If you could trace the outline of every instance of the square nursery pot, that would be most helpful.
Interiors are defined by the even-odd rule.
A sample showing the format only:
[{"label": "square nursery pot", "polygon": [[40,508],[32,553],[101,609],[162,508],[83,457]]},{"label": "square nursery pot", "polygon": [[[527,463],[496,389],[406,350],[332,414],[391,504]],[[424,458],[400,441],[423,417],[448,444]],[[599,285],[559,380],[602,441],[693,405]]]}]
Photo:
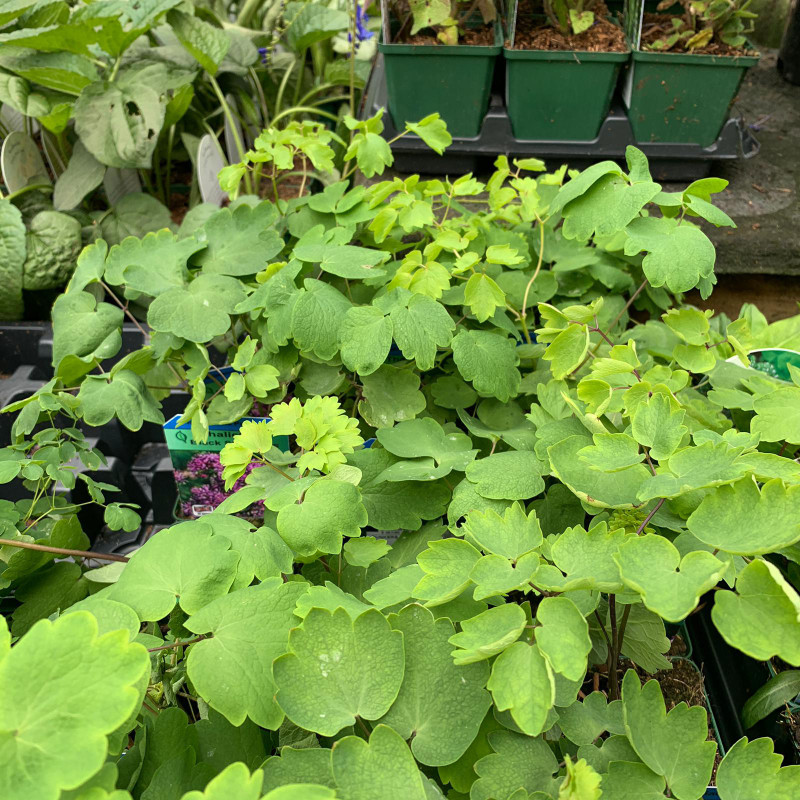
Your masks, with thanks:
[{"label": "square nursery pot", "polygon": [[637,142],[669,142],[694,143],[706,148],[714,143],[728,118],[729,110],[747,70],[758,62],[759,55],[721,56],[662,52],[634,51],[624,97],[634,136]]},{"label": "square nursery pot", "polygon": [[521,140],[572,141],[589,141],[595,139],[608,113],[620,69],[631,53],[574,51],[517,50],[503,47],[506,64],[506,104],[514,137]]},{"label": "square nursery pot", "polygon": [[445,121],[452,136],[458,138],[470,138],[478,136],[487,109],[496,59],[502,49],[502,30],[498,24],[495,28],[495,44],[491,46],[388,44],[381,40],[377,46],[384,59],[389,109],[395,128],[404,130],[406,121],[417,121],[437,111]]}]

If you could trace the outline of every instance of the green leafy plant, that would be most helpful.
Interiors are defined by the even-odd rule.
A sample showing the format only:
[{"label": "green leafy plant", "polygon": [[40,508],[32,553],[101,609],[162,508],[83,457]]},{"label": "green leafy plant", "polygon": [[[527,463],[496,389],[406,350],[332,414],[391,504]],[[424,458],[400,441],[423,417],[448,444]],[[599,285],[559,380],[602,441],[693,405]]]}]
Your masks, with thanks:
[{"label": "green leafy plant", "polygon": [[401,40],[407,28],[411,37],[423,30],[428,29],[433,31],[438,41],[446,45],[455,45],[459,43],[459,38],[473,21],[474,16],[478,11],[484,24],[492,24],[497,18],[497,9],[493,0],[479,0],[469,3],[464,0],[411,0],[406,9],[399,8],[394,11],[394,16],[400,20],[399,27],[393,37],[395,41]]},{"label": "green leafy plant", "polygon": [[573,34],[577,35],[589,29],[594,24],[595,16],[593,9],[595,4],[594,0],[545,0],[544,5],[545,12],[551,25],[565,35]]},{"label": "green leafy plant", "polygon": [[[161,418],[158,401],[172,388],[182,388],[196,439],[215,421],[240,419],[258,401],[271,419],[246,425],[220,455],[229,485],[248,473],[244,484],[209,515],[158,532],[124,564],[86,570],[74,552],[48,580],[9,584],[3,597],[12,628],[0,640],[0,711],[9,756],[0,776],[2,797],[172,797],[433,798],[572,800],[641,796],[699,800],[712,776],[717,750],[703,705],[667,707],[657,677],[676,665],[666,625],[679,625],[704,602],[724,640],[750,656],[800,666],[800,596],[784,574],[800,539],[799,372],[790,383],[749,367],[752,349],[800,346],[800,316],[771,324],[750,305],[734,320],[680,303],[691,288],[708,297],[714,282],[714,248],[695,220],[734,225],[711,201],[726,182],[707,178],[670,193],[653,180],[642,152],[629,148],[626,169],[607,161],[580,172],[546,172],[541,161],[499,158],[490,180],[395,178],[364,187],[338,181],[316,194],[272,202],[245,194],[194,229],[90,245],[54,311],[54,378],[46,390],[16,404],[15,446],[59,404],[91,426],[117,418],[131,430]],[[740,739],[715,771],[720,798],[797,795],[800,779],[764,739]],[[347,159],[377,175],[392,162],[374,118],[357,124]],[[125,314],[150,335],[149,344],[108,368]],[[77,655],[60,677],[31,687],[8,676],[48,675],[68,645]],[[231,515],[256,503],[265,507],[260,527]],[[85,714],[72,713],[88,675],[94,690]],[[446,132],[431,118],[418,124],[438,144]],[[209,347],[224,351],[230,372],[211,366]],[[273,154],[285,143],[268,131]],[[650,317],[633,322],[633,307]]]},{"label": "green leafy plant", "polygon": [[[747,34],[753,31],[754,21],[758,15],[748,10],[751,0],[711,0],[700,2],[689,2],[678,0],[683,9],[683,15],[671,17],[672,30],[668,34],[648,45],[651,50],[669,50],[677,47],[690,51],[704,48],[712,44],[720,44],[735,48],[743,48],[747,43]],[[671,0],[663,0],[658,7],[659,11],[671,9],[676,3]]]}]

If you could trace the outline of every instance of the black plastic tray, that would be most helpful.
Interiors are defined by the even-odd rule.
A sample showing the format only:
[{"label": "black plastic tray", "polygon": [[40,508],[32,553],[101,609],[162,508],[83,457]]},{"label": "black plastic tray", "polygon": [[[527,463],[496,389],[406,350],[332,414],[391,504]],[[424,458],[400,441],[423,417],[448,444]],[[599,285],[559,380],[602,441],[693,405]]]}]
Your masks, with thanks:
[{"label": "black plastic tray", "polygon": [[[455,139],[442,156],[437,155],[418,137],[408,134],[391,145],[395,158],[394,168],[401,172],[448,175],[470,172],[482,174],[492,171],[492,163],[499,154],[518,157],[534,156],[556,165],[566,162],[576,169],[603,159],[622,160],[628,145],[636,145],[648,157],[653,178],[664,181],[688,181],[707,176],[714,163],[754,157],[761,146],[739,117],[729,119],[716,142],[708,147],[679,143],[636,143],[620,98],[616,97],[596,140],[583,142],[518,140],[514,138],[502,97],[502,61],[496,72],[489,108],[479,136],[467,139]],[[362,103],[362,118],[373,116],[381,107],[388,108],[383,61],[379,54],[372,71]],[[389,114],[385,112],[383,136],[388,140],[398,135]]]}]

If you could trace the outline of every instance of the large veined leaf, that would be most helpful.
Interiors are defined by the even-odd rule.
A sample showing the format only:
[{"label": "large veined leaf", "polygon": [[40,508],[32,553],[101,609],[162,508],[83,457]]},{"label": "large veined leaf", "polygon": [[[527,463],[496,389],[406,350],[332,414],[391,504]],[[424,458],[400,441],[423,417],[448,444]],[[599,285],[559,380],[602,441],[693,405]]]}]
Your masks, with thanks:
[{"label": "large veined leaf", "polygon": [[142,621],[158,620],[168,615],[177,603],[187,614],[194,614],[213,600],[226,594],[235,579],[239,555],[230,549],[231,542],[223,536],[215,536],[210,527],[198,521],[178,524],[153,536],[143,547],[134,553],[116,583],[107,589],[104,596],[132,606]]},{"label": "large veined leaf", "polygon": [[620,547],[614,558],[620,569],[621,576],[626,585],[640,593],[645,606],[667,621],[677,622],[685,618],[697,605],[701,596],[719,582],[728,569],[727,565],[708,552],[701,550],[690,552],[681,559],[679,551],[668,539],[656,534],[649,534],[639,537],[629,537]]},{"label": "large veined leaf", "polygon": [[353,620],[344,608],[333,612],[323,609],[311,609],[301,627],[293,629],[289,637],[289,652],[276,660],[272,668],[277,689],[276,701],[291,721],[303,728],[330,736],[355,722],[356,717],[372,720],[382,717],[397,697],[404,676],[404,662],[402,633],[392,630],[386,618],[376,610],[369,610]]},{"label": "large veined leaf", "polygon": [[389,619],[393,629],[402,631],[405,655],[404,679],[397,698],[381,722],[390,726],[405,739],[411,738],[411,751],[420,763],[430,766],[449,764],[461,756],[475,737],[491,700],[485,688],[489,670],[486,664],[480,663],[458,667],[454,665],[448,640],[455,632],[451,621],[446,618],[435,619],[430,611],[413,603]]},{"label": "large veined leaf", "polygon": [[84,419],[88,425],[102,426],[116,416],[125,427],[133,431],[139,430],[145,421],[163,424],[164,418],[158,406],[150,394],[142,378],[133,371],[123,369],[110,376],[102,375],[89,375],[85,377],[78,394]]},{"label": "large veined leaf", "polygon": [[648,767],[665,778],[672,795],[679,800],[695,800],[703,794],[710,778],[716,752],[716,743],[708,740],[708,721],[706,709],[700,706],[688,707],[682,702],[667,713],[659,684],[654,680],[649,680],[642,686],[635,672],[628,669],[623,680],[622,695],[624,722],[630,742],[637,754]]},{"label": "large veined leaf", "polygon": [[745,730],[751,727],[777,709],[794,700],[800,692],[800,670],[786,670],[775,675],[755,692],[746,702],[742,709],[742,720]]},{"label": "large veined leaf", "polygon": [[403,738],[389,726],[381,724],[372,731],[368,742],[357,736],[347,736],[337,742],[332,752],[331,761],[338,796],[345,800],[373,800],[378,797],[388,800],[425,800],[429,797],[425,789],[425,778],[419,770]]},{"label": "large veined leaf", "polygon": [[760,660],[766,660],[776,655],[794,666],[800,666],[800,597],[772,563],[761,560],[754,560],[741,571],[736,581],[736,592],[720,591],[716,593],[714,606],[712,610],[712,620],[722,635],[729,644]]},{"label": "large veined leaf", "polygon": [[287,651],[289,631],[296,623],[294,609],[299,597],[307,591],[307,586],[299,583],[282,583],[280,578],[271,578],[261,583],[218,598],[207,605],[185,622],[185,627],[197,634],[211,634],[212,638],[199,642],[191,648],[187,661],[187,673],[199,695],[237,726],[248,717],[261,727],[276,730],[284,717],[274,700],[275,687],[272,677],[272,661]]},{"label": "large veined leaf", "polygon": [[688,528],[700,541],[724,551],[740,555],[753,555],[774,552],[800,541],[800,486],[785,487],[781,479],[773,479],[764,484],[760,491],[754,480],[746,478],[730,486],[720,486],[712,493],[706,496],[687,521]]},{"label": "large veined leaf", "polygon": [[352,280],[382,277],[386,273],[377,266],[387,260],[388,254],[381,251],[356,246],[332,244],[303,244],[295,247],[293,251],[294,257],[302,261],[318,264],[322,271],[343,278]]},{"label": "large veined leaf", "polygon": [[515,561],[523,555],[540,547],[543,541],[541,528],[535,510],[526,515],[523,506],[519,503],[514,503],[511,507],[505,510],[502,516],[497,512],[490,509],[484,512],[474,510],[468,514],[458,533],[473,541],[485,552],[496,554]]},{"label": "large veined leaf", "polygon": [[201,65],[209,74],[215,75],[231,45],[231,41],[224,31],[197,17],[178,10],[171,10],[167,16],[167,20],[177,38],[186,49]]},{"label": "large veined leaf", "polygon": [[716,783],[721,800],[749,800],[753,798],[763,797],[772,800],[794,800],[800,791],[800,768],[796,765],[782,767],[783,757],[773,751],[773,743],[770,739],[762,738],[752,741],[742,738],[734,744],[718,767]]},{"label": "large veined leaf", "polygon": [[0,319],[10,320],[19,318],[23,312],[22,290],[23,278],[23,266],[26,254],[25,237],[25,228],[20,211],[8,200],[2,199],[0,203],[0,259],[3,290],[0,294]]},{"label": "large veined leaf", "polygon": [[347,13],[337,8],[330,8],[320,3],[308,3],[294,2],[287,4],[285,15],[287,20],[290,20],[287,32],[287,41],[293,52],[298,53],[316,42],[330,38],[337,32],[347,30],[350,21]]},{"label": "large veined leaf", "polygon": [[74,111],[75,127],[84,146],[101,164],[121,168],[150,168],[152,157],[164,119],[165,107],[156,91],[151,87],[141,84],[131,87],[116,83],[100,81],[85,86],[75,104]]},{"label": "large veined leaf", "polygon": [[792,444],[800,444],[800,387],[782,387],[757,397],[753,400],[753,407],[756,413],[751,423],[750,430],[761,435],[762,440],[775,442],[786,441]]},{"label": "large veined leaf", "polygon": [[352,305],[343,294],[332,286],[314,279],[305,279],[304,284],[305,291],[299,295],[293,307],[291,318],[291,330],[295,343],[300,350],[313,352],[318,358],[326,360],[333,358],[338,351],[340,342],[340,328],[344,315]]},{"label": "large veined leaf", "polygon": [[403,369],[385,364],[362,379],[362,391],[364,399],[359,408],[361,414],[367,423],[377,428],[387,428],[397,421],[404,421],[413,419],[425,408],[426,400],[420,389],[420,376],[411,370]]},{"label": "large veined leaf", "polygon": [[54,207],[58,210],[67,210],[77,207],[87,194],[99,186],[105,173],[105,168],[79,141],[74,144],[72,155],[66,170],[61,175],[56,182],[53,198]]},{"label": "large veined leaf", "polygon": [[[76,612],[53,621],[40,620],[12,649],[5,622],[0,623],[0,681],[4,688],[0,701],[0,795],[9,800],[58,800],[61,790],[77,788],[102,767],[107,751],[107,736],[126,721],[141,703],[144,687],[141,679],[150,672],[148,653],[141,645],[128,642],[128,631],[113,631],[98,638],[96,620],[87,612]],[[24,676],[37,678],[34,684]]]},{"label": "large veined leaf", "polygon": [[638,406],[632,418],[632,436],[641,444],[650,448],[650,453],[653,458],[659,461],[664,460],[675,452],[687,430],[682,423],[685,415],[685,411],[673,409],[671,402],[668,398],[661,394],[654,394],[651,398]]},{"label": "large veined leaf", "polygon": [[57,369],[63,358],[73,356],[90,361],[95,358],[99,360],[113,356],[118,351],[121,344],[121,328],[123,317],[122,310],[108,303],[98,303],[92,294],[84,292],[59,295],[52,308],[53,330],[53,364]]},{"label": "large veined leaf", "polygon": [[345,366],[363,376],[371,374],[383,364],[390,351],[392,340],[392,323],[377,307],[371,306],[351,307],[346,313],[339,329],[341,357]]},{"label": "large veined leaf", "polygon": [[622,716],[622,708],[621,701],[614,701],[607,703],[606,697],[600,692],[592,692],[583,701],[577,700],[565,708],[558,708],[558,723],[563,732],[572,743],[579,745],[590,745],[604,732],[624,735],[625,731]]},{"label": "large veined leaf", "polygon": [[441,605],[455,599],[470,585],[470,577],[472,570],[480,558],[480,552],[467,542],[453,538],[432,541],[428,543],[428,548],[417,556],[417,562],[424,575],[413,589],[413,596],[426,602],[428,606]]},{"label": "large veined leaf", "polygon": [[[331,750],[314,746],[297,748],[287,745],[281,748],[280,755],[271,756],[262,765],[264,776],[263,791],[268,792],[278,787],[299,783],[319,784],[333,788],[335,784],[332,771],[331,758]],[[296,729],[302,733],[307,732]]]}]

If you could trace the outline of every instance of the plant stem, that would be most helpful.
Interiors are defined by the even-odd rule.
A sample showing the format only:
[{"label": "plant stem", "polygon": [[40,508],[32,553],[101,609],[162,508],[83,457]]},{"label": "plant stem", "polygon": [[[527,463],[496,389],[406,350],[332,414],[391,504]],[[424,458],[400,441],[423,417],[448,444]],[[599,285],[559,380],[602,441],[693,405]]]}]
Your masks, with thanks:
[{"label": "plant stem", "polygon": [[32,543],[10,540],[0,539],[0,546],[9,546],[76,557],[86,559],[91,559],[102,560],[126,563],[130,560],[128,557],[111,554],[100,553],[91,551],[84,551],[54,547]]},{"label": "plant stem", "polygon": [[651,520],[666,500],[662,497],[649,513],[636,531],[636,535],[640,535]]},{"label": "plant stem", "polygon": [[[219,84],[211,74],[207,72],[207,75],[230,126],[240,161],[245,161],[245,150],[231,110]],[[249,172],[245,171],[244,177],[245,185],[245,189],[248,194],[253,193]]]},{"label": "plant stem", "polygon": [[611,701],[619,699],[619,690],[617,670],[618,662],[618,653],[617,648],[618,636],[616,610],[616,599],[614,594],[610,594],[608,599],[610,619],[611,635],[611,647],[608,660],[608,674],[609,700]]},{"label": "plant stem", "polygon": [[155,652],[190,645],[207,638],[207,635],[201,635],[189,640],[177,642],[175,642],[152,648],[148,648],[148,652]]},{"label": "plant stem", "polygon": [[526,340],[530,345],[531,341],[527,327],[525,323],[527,304],[530,290],[538,275],[541,269],[543,261],[544,245],[544,229],[543,222],[539,220],[540,243],[538,260],[536,268],[533,275],[527,284],[523,299],[521,311],[521,323]]}]

